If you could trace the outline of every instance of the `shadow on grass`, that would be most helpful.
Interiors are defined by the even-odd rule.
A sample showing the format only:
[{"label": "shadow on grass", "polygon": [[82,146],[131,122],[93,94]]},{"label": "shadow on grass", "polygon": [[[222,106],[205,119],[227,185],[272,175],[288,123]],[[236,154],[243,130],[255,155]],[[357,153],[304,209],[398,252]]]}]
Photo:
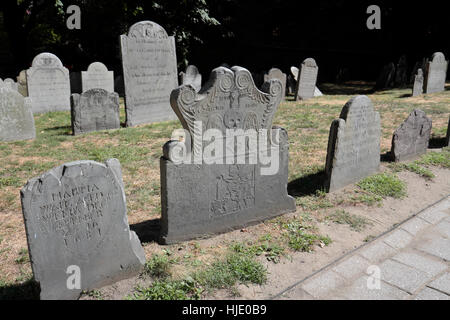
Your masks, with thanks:
[{"label": "shadow on grass", "polygon": [[141,243],[158,242],[160,233],[160,227],[161,221],[160,223],[161,218],[158,218],[154,219],[130,225],[130,229],[136,233]]},{"label": "shadow on grass", "polygon": [[316,173],[304,176],[288,183],[288,194],[294,197],[298,197],[315,194],[319,190],[325,190],[325,184],[326,178],[325,169]]},{"label": "shadow on grass", "polygon": [[399,98],[405,98],[412,97],[412,93],[408,94],[403,94],[398,97]]},{"label": "shadow on grass", "polygon": [[55,131],[59,131],[61,132],[56,132],[56,134],[51,134],[54,135],[59,135],[63,134],[64,135],[68,135],[72,136],[72,128],[69,124],[68,126],[62,126],[52,127],[44,129],[44,131],[52,132]]},{"label": "shadow on grass", "polygon": [[7,285],[0,288],[0,301],[3,300],[39,300],[40,290],[40,286],[35,280],[29,280],[23,283]]},{"label": "shadow on grass", "polygon": [[348,82],[341,84],[332,84],[328,83],[320,85],[320,89],[324,95],[352,95],[371,94],[375,92],[373,85],[373,83],[365,82]]},{"label": "shadow on grass", "polygon": [[439,149],[445,147],[446,138],[444,137],[432,137],[431,139],[430,137],[428,148],[431,149]]}]

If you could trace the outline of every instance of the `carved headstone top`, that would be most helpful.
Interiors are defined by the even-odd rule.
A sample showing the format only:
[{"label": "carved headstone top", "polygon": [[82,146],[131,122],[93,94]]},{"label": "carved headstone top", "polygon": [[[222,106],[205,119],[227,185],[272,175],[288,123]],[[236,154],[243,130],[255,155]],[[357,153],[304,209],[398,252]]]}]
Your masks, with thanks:
[{"label": "carved headstone top", "polygon": [[63,67],[62,63],[58,57],[51,53],[45,52],[40,54],[39,54],[33,59],[32,63],[32,67],[51,68],[59,67]]},{"label": "carved headstone top", "polygon": [[291,66],[290,70],[296,82],[298,80],[299,68],[294,66]]},{"label": "carved headstone top", "polygon": [[96,72],[107,72],[108,70],[106,66],[102,63],[100,62],[94,62],[90,64],[87,69],[88,73],[89,71]]},{"label": "carved headstone top", "polygon": [[146,21],[141,21],[134,24],[129,28],[128,36],[136,38],[146,38],[163,39],[167,39],[168,35],[165,29],[157,23],[148,20]]},{"label": "carved headstone top", "polygon": [[81,80],[82,92],[92,89],[100,88],[105,90],[109,92],[114,92],[114,76],[113,71],[108,71],[107,67],[103,63],[99,62],[92,62],[88,67],[87,71],[81,71]]},{"label": "carved headstone top", "polygon": [[195,88],[197,92],[200,91],[201,87],[202,80],[202,76],[199,72],[197,67],[194,65],[190,65],[186,68],[186,72],[181,72],[181,83],[184,84],[190,84]]}]

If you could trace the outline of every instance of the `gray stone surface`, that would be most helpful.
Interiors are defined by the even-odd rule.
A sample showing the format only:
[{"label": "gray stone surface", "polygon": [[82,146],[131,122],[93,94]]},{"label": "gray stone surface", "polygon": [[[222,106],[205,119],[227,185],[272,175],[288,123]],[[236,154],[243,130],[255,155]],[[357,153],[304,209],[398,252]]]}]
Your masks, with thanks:
[{"label": "gray stone surface", "polygon": [[417,96],[422,94],[423,92],[423,86],[424,80],[423,73],[422,69],[418,68],[417,73],[414,78],[414,82],[413,87],[412,96]]},{"label": "gray stone surface", "polygon": [[424,272],[409,266],[389,259],[384,262],[380,265],[381,275],[381,279],[386,282],[399,288],[411,294],[415,293],[418,289],[427,283],[432,277],[428,274]]},{"label": "gray stone surface", "polygon": [[437,235],[434,239],[430,239],[426,241],[425,241],[418,246],[419,249],[427,253],[448,261],[450,261],[450,239],[441,238]]},{"label": "gray stone surface", "polygon": [[415,298],[415,300],[450,300],[450,295],[447,295],[436,290],[426,287],[424,289],[419,292]]},{"label": "gray stone surface", "polygon": [[390,246],[394,248],[399,249],[406,247],[414,237],[404,230],[400,229],[398,229],[393,232],[384,238],[384,242]]},{"label": "gray stone surface", "polygon": [[427,152],[428,145],[430,137],[432,125],[432,122],[421,109],[416,109],[411,112],[406,120],[394,132],[392,140],[391,155],[396,162],[403,161],[415,158]]},{"label": "gray stone surface", "polygon": [[180,72],[181,84],[184,85],[191,84],[197,92],[199,92],[201,88],[202,84],[202,76],[199,72],[197,67],[193,65],[190,65],[186,68],[186,72]]},{"label": "gray stone surface", "polygon": [[[279,80],[273,79],[265,83],[262,91],[257,89],[248,70],[238,67],[230,69],[220,67],[213,70],[209,80],[198,95],[190,85],[180,86],[171,93],[171,103],[185,130],[185,138],[170,141],[163,147],[164,155],[161,159],[161,201],[162,213],[161,242],[171,243],[228,231],[288,212],[295,211],[295,200],[287,194],[288,162],[288,142],[286,130],[279,128],[272,128],[272,120],[281,100],[283,86]],[[279,137],[263,149],[256,151],[262,153],[267,151],[274,152],[273,162],[278,162],[277,172],[265,172],[267,166],[259,161],[250,163],[249,158],[256,153],[250,154],[248,147],[254,143],[234,143],[230,146],[225,143],[226,134],[232,129],[253,130],[260,130],[274,136],[278,133]],[[199,138],[205,129],[216,129],[218,145],[222,142],[226,150],[223,156],[218,155],[214,161],[205,161],[209,144]],[[245,163],[238,164],[228,153],[243,146],[246,151],[239,153],[245,157]],[[178,156],[176,150],[185,150],[187,157]],[[202,124],[202,129],[195,128],[194,121]],[[197,159],[197,163],[192,163],[191,158]],[[246,135],[236,132],[237,137]]]},{"label": "gray stone surface", "polygon": [[296,100],[305,100],[314,97],[314,91],[315,91],[318,72],[318,66],[313,58],[306,58],[302,63],[299,69],[300,69],[296,88],[296,92],[295,96]]},{"label": "gray stone surface", "polygon": [[34,119],[31,107],[31,102],[29,98],[25,98],[18,92],[7,87],[0,87],[0,141],[13,141],[34,139],[36,134]]},{"label": "gray stone surface", "polygon": [[364,273],[371,264],[368,260],[358,255],[353,255],[338,264],[331,269],[342,276],[347,279],[351,279],[360,273]]},{"label": "gray stone surface", "polygon": [[125,90],[126,126],[134,126],[140,124],[176,119],[176,116],[170,106],[170,92],[178,86],[178,77],[175,44],[174,38],[168,36],[166,31],[159,25],[150,21],[141,21],[131,26],[127,35],[121,35],[121,44],[122,62]]},{"label": "gray stone surface", "polygon": [[424,87],[424,93],[430,93],[444,91],[448,63],[445,58],[444,54],[440,52],[437,52],[432,55],[431,60],[427,63],[425,72]]},{"label": "gray stone surface", "polygon": [[395,74],[395,67],[394,63],[391,62],[383,67],[377,79],[376,85],[375,88],[378,89],[382,89],[391,88],[394,86]]},{"label": "gray stone surface", "polygon": [[392,259],[399,262],[419,270],[424,272],[433,277],[437,275],[443,271],[447,269],[447,265],[443,262],[437,259],[430,257],[426,257],[422,255],[412,252],[405,252],[403,251],[392,257]]},{"label": "gray stone surface", "polygon": [[410,296],[408,293],[393,286],[387,283],[383,282],[380,283],[380,289],[372,289],[368,288],[367,281],[374,281],[366,276],[362,276],[348,287],[343,290],[343,294],[347,299],[356,300],[391,300],[404,299]]},{"label": "gray stone surface", "polygon": [[400,228],[406,231],[410,234],[412,235],[416,235],[417,233],[430,226],[430,223],[429,223],[422,219],[418,217],[414,217],[414,218],[405,223]]},{"label": "gray stone surface", "polygon": [[447,294],[450,295],[450,273],[448,272],[431,282],[428,286],[434,289],[438,290]]},{"label": "gray stone surface", "polygon": [[103,89],[109,92],[114,92],[114,71],[108,71],[107,67],[103,63],[99,62],[92,62],[88,67],[87,71],[82,71],[81,75],[82,93],[90,89]]},{"label": "gray stone surface", "polygon": [[120,128],[119,105],[119,95],[114,92],[109,92],[103,89],[91,89],[79,94],[72,94],[71,101],[71,118],[73,135],[76,135],[88,132],[94,131]]},{"label": "gray stone surface", "polygon": [[32,67],[26,71],[27,77],[28,94],[31,99],[33,113],[43,113],[51,111],[66,111],[70,110],[70,86],[69,73],[68,69],[64,67],[58,57],[50,53],[42,53],[33,58]]},{"label": "gray stone surface", "polygon": [[[35,280],[40,283],[40,299],[77,299],[83,290],[91,290],[137,274],[145,262],[144,251],[136,234],[130,231],[127,219],[126,202],[120,165],[117,159],[110,159],[103,164],[92,161],[79,161],[64,164],[28,181],[21,191],[22,207],[26,229],[31,264]],[[71,268],[79,267],[80,290],[69,285],[77,283],[72,279],[77,275]]]},{"label": "gray stone surface", "polygon": [[371,100],[366,96],[356,96],[347,102],[341,111],[340,118],[333,121],[331,125],[329,137],[326,164],[326,172],[327,176],[326,187],[331,192],[361,179],[378,171],[380,162],[380,143],[381,129],[379,112],[375,112]]},{"label": "gray stone surface", "polygon": [[264,82],[266,82],[270,80],[271,79],[277,79],[281,81],[283,87],[282,92],[283,92],[282,99],[284,99],[286,94],[286,85],[287,79],[286,74],[283,73],[280,69],[276,68],[272,68],[265,74],[264,75]]},{"label": "gray stone surface", "polygon": [[7,78],[3,80],[4,86],[16,91],[18,91],[18,86],[16,82],[12,79],[11,78]]},{"label": "gray stone surface", "polygon": [[302,286],[302,289],[315,298],[325,298],[329,292],[329,291],[334,290],[340,287],[344,284],[345,280],[346,279],[333,271],[329,270],[319,274],[311,279],[307,280]]},{"label": "gray stone surface", "polygon": [[18,91],[20,93],[25,97],[29,96],[28,95],[28,91],[26,77],[26,70],[22,70],[17,77]]}]

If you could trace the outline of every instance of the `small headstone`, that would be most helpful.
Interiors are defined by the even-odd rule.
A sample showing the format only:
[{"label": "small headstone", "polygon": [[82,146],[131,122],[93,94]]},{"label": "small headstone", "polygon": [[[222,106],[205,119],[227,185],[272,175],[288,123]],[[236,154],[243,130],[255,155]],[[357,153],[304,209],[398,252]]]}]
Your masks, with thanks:
[{"label": "small headstone", "polygon": [[264,82],[268,82],[271,79],[277,79],[281,81],[283,87],[282,92],[283,92],[282,99],[286,98],[285,97],[286,91],[286,83],[287,81],[286,74],[283,73],[280,69],[276,68],[271,68],[267,74],[264,74]]},{"label": "small headstone", "polygon": [[176,119],[176,116],[170,106],[170,94],[172,90],[178,86],[178,76],[174,36],[169,37],[164,29],[159,25],[150,21],[141,21],[131,26],[127,35],[121,35],[121,45],[122,61],[125,89],[125,99],[126,121],[127,126],[134,126],[140,124]]},{"label": "small headstone", "polygon": [[412,159],[427,152],[432,125],[432,122],[421,109],[416,109],[411,112],[406,120],[394,132],[392,140],[391,155],[396,162]]},{"label": "small headstone", "polygon": [[0,141],[14,141],[34,139],[36,134],[34,119],[31,107],[31,100],[22,96],[18,91],[11,89],[6,86],[2,88],[0,84]]},{"label": "small headstone", "polygon": [[182,72],[180,73],[181,79],[181,84],[191,84],[197,92],[199,92],[201,88],[202,80],[202,76],[199,72],[196,66],[192,65],[190,65],[186,68],[186,72]]},{"label": "small headstone", "polygon": [[444,53],[437,52],[433,54],[431,60],[427,64],[425,72],[424,81],[424,93],[429,93],[440,92],[445,90],[445,83],[448,63],[445,59]]},{"label": "small headstone", "polygon": [[407,69],[408,67],[406,57],[407,56],[403,55],[400,58],[398,63],[396,67],[395,82],[395,86],[401,88],[402,88],[406,87],[407,83]]},{"label": "small headstone", "polygon": [[144,251],[136,234],[129,229],[125,196],[120,165],[118,159],[110,159],[104,164],[93,161],[78,161],[64,164],[28,181],[21,191],[22,208],[26,229],[30,259],[35,280],[40,283],[40,299],[57,299],[62,300],[77,299],[83,291],[88,291],[137,274],[145,262]]},{"label": "small headstone", "polygon": [[327,151],[326,168],[327,179],[326,186],[330,192],[355,182],[378,171],[380,162],[380,148],[381,126],[379,113],[374,110],[371,100],[366,96],[361,95],[355,97],[348,101],[341,111],[340,118],[333,121],[331,125]]},{"label": "small headstone", "polygon": [[52,111],[66,111],[70,110],[70,86],[69,73],[68,69],[64,67],[58,57],[50,53],[42,53],[33,58],[32,67],[26,71],[27,77],[28,94],[31,99],[33,113],[42,113]]},{"label": "small headstone", "polygon": [[13,90],[18,91],[18,86],[16,82],[12,79],[11,78],[7,78],[3,80],[4,86],[7,87],[8,87]]},{"label": "small headstone", "polygon": [[[295,211],[295,200],[287,194],[288,170],[288,142],[286,130],[279,128],[272,128],[272,119],[281,101],[282,93],[282,83],[277,79],[272,79],[264,84],[263,91],[257,89],[249,71],[240,67],[227,68],[219,67],[212,71],[210,78],[198,95],[191,86],[183,85],[172,91],[171,103],[185,130],[184,135],[177,132],[172,135],[173,139],[164,145],[160,166],[161,174],[161,203],[162,211],[161,242],[171,243],[228,231],[288,212]],[[258,129],[272,136],[268,144],[255,151],[255,140],[250,141],[245,138],[247,132],[257,134]],[[266,166],[260,158],[251,163],[249,158],[260,153],[266,154],[269,150],[277,167],[272,172],[265,172]],[[206,133],[214,134],[215,146],[221,146],[211,152],[210,143],[206,143]],[[246,161],[240,162],[233,155],[243,155]],[[176,151],[185,150],[188,157],[180,156]],[[230,135],[236,134],[231,140],[231,146],[226,142]],[[236,153],[242,146],[247,150]],[[223,154],[219,154],[221,149],[227,149]]]},{"label": "small headstone", "polygon": [[297,84],[295,98],[297,100],[305,100],[314,97],[314,92],[316,85],[317,78],[318,72],[318,66],[313,58],[306,58],[302,63],[300,67]]},{"label": "small headstone", "polygon": [[72,94],[71,100],[72,130],[74,135],[95,131],[120,128],[119,105],[119,95],[114,92],[109,92],[103,89],[91,89],[79,94]]},{"label": "small headstone", "polygon": [[391,62],[383,67],[378,77],[376,84],[376,89],[383,89],[392,88],[394,87],[395,73],[395,67],[394,63]]},{"label": "small headstone", "polygon": [[22,70],[17,77],[18,91],[20,93],[25,97],[29,96],[28,95],[28,91],[26,77],[26,70]]},{"label": "small headstone", "polygon": [[99,62],[92,62],[88,67],[87,71],[82,71],[81,73],[82,93],[90,89],[103,89],[109,92],[114,92],[114,75],[113,71],[108,71],[107,67],[103,63]]},{"label": "small headstone", "polygon": [[424,79],[422,69],[419,68],[415,77],[413,88],[412,96],[417,96],[422,94],[423,92],[423,85]]}]

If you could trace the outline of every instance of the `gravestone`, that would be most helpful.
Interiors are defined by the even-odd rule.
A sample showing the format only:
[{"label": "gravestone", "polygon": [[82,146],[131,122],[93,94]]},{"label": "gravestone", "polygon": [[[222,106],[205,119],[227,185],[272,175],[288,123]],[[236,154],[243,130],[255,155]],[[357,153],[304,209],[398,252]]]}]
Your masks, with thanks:
[{"label": "gravestone", "polygon": [[8,87],[13,90],[18,91],[18,86],[16,82],[12,79],[11,78],[7,78],[3,80],[4,86],[7,87]]},{"label": "gravestone", "polygon": [[[172,91],[171,103],[185,130],[183,135],[176,131],[173,135],[173,139],[164,145],[160,163],[161,177],[161,203],[162,213],[160,242],[171,243],[228,231],[239,228],[288,212],[295,211],[295,200],[287,194],[288,170],[288,142],[286,130],[279,128],[272,128],[272,120],[282,98],[282,83],[275,78],[263,84],[263,91],[257,89],[249,71],[240,67],[227,68],[219,67],[212,71],[210,78],[198,95],[191,86],[183,85]],[[246,140],[246,134],[257,134],[258,130],[261,134],[266,132],[266,137],[259,138],[259,142],[268,141],[267,136],[273,136],[266,145],[262,145],[256,150],[256,140]],[[211,152],[211,144],[207,143],[207,135],[214,133],[215,152]],[[270,161],[263,160],[261,155],[267,152],[274,158]]]},{"label": "gravestone", "polygon": [[412,94],[412,96],[417,96],[422,94],[423,92],[423,85],[424,79],[422,69],[419,68],[415,77]]},{"label": "gravestone", "polygon": [[18,91],[20,93],[25,97],[29,96],[28,95],[27,83],[26,78],[26,70],[22,70],[17,77]]},{"label": "gravestone", "polygon": [[95,131],[120,128],[119,105],[119,95],[114,92],[109,92],[103,89],[91,89],[79,94],[72,94],[71,99],[71,111],[72,131],[74,135]]},{"label": "gravestone", "polygon": [[50,53],[42,53],[33,58],[32,67],[26,71],[27,79],[28,94],[31,99],[33,113],[43,113],[51,111],[66,111],[70,110],[70,86],[69,73],[68,69],[64,67],[58,57]]},{"label": "gravestone", "polygon": [[326,173],[327,177],[326,186],[330,193],[331,192],[361,179],[378,171],[380,162],[380,143],[381,129],[379,112],[375,112],[371,100],[366,96],[361,95],[353,98],[348,101],[341,111],[340,118],[333,121],[331,125],[328,144],[326,164]]},{"label": "gravestone", "polygon": [[406,87],[408,79],[407,78],[407,69],[408,67],[406,57],[407,56],[403,55],[400,58],[398,63],[396,67],[395,82],[395,86],[401,88],[402,88]]},{"label": "gravestone", "polygon": [[30,259],[35,280],[40,283],[40,299],[77,299],[83,291],[91,290],[137,274],[145,262],[144,251],[136,234],[129,229],[125,196],[120,165],[118,159],[110,159],[104,164],[93,161],[78,161],[64,164],[28,181],[21,191],[21,199],[29,250]]},{"label": "gravestone", "polygon": [[318,66],[313,58],[306,58],[302,63],[299,69],[299,72],[295,96],[296,100],[305,100],[314,97],[314,93],[316,85],[317,78],[318,72]]},{"label": "gravestone", "polygon": [[383,89],[392,88],[394,87],[395,73],[395,67],[394,63],[391,62],[383,67],[377,79],[376,85],[375,88],[378,89]]},{"label": "gravestone", "polygon": [[282,94],[282,99],[286,98],[285,97],[286,91],[286,80],[287,82],[286,74],[283,73],[280,69],[276,68],[271,68],[266,75],[265,73],[264,76],[264,82],[266,82],[270,80],[271,79],[277,79],[281,81],[283,87],[282,90],[283,96]]},{"label": "gravestone", "polygon": [[450,116],[449,118],[447,132],[445,144],[445,146],[450,147]]},{"label": "gravestone", "polygon": [[109,92],[114,92],[114,75],[113,71],[108,71],[107,67],[103,63],[99,62],[92,62],[88,67],[87,71],[82,71],[81,73],[82,93],[90,89],[103,89]]},{"label": "gravestone", "polygon": [[448,63],[445,59],[445,57],[442,52],[437,52],[432,55],[431,61],[428,61],[425,72],[424,83],[424,93],[429,93],[440,92],[445,90],[445,83]]},{"label": "gravestone", "polygon": [[411,112],[406,120],[394,132],[392,140],[391,155],[393,160],[397,162],[412,159],[427,152],[428,145],[432,126],[432,122],[421,109],[416,109]]},{"label": "gravestone", "polygon": [[192,65],[190,65],[186,68],[186,72],[180,72],[181,82],[181,84],[191,84],[197,92],[199,92],[201,88],[202,81],[202,77],[198,70],[196,66]]},{"label": "gravestone", "polygon": [[0,84],[0,141],[14,141],[34,139],[36,134],[34,119],[31,107],[31,100],[22,96],[18,91],[11,89],[6,86],[2,88]]},{"label": "gravestone", "polygon": [[143,21],[137,23],[130,27],[128,35],[121,35],[121,45],[122,61],[125,89],[126,126],[134,126],[140,124],[176,119],[176,116],[170,106],[170,94],[172,90],[178,86],[178,78],[175,44],[174,38],[168,36],[166,31],[159,25],[150,21]]}]

